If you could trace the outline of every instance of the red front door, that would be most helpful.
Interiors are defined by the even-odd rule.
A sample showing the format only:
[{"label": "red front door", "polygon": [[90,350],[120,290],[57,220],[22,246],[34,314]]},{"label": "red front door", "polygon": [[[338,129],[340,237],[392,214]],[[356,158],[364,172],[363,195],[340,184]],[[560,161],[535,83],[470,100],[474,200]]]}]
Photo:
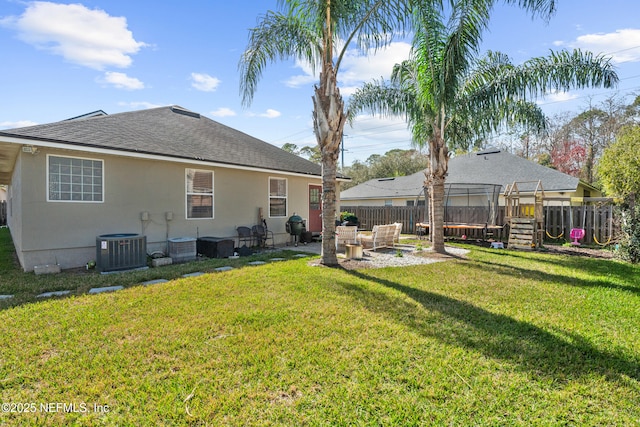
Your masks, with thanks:
[{"label": "red front door", "polygon": [[321,218],[322,210],[321,198],[322,196],[322,186],[316,185],[309,185],[309,211],[307,227],[307,231],[315,232],[320,233],[322,230],[322,216]]}]

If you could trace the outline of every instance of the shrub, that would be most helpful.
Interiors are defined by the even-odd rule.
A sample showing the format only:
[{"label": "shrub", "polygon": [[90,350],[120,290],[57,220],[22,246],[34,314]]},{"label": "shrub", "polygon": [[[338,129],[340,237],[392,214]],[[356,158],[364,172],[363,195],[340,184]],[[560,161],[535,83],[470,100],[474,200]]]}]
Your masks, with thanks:
[{"label": "shrub", "polygon": [[622,208],[621,218],[621,232],[622,234],[619,245],[619,256],[623,259],[635,263],[640,263],[640,206],[632,204]]}]

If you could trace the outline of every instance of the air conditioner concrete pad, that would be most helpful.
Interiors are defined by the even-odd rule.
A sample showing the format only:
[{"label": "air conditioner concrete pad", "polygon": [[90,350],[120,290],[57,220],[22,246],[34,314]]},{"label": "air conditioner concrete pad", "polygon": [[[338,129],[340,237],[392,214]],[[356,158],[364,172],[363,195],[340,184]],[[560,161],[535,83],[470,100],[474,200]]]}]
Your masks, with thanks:
[{"label": "air conditioner concrete pad", "polygon": [[233,270],[233,267],[229,266],[224,266],[222,267],[216,268],[215,271],[219,272],[230,271],[228,270]]},{"label": "air conditioner concrete pad", "polygon": [[68,290],[65,290],[61,291],[55,291],[43,293],[36,296],[38,298],[45,298],[57,296],[62,296],[67,295],[71,293],[72,292]]},{"label": "air conditioner concrete pad", "polygon": [[171,265],[173,262],[172,258],[168,257],[164,257],[160,258],[156,258],[152,259],[152,267],[156,267],[168,265]]},{"label": "air conditioner concrete pad", "polygon": [[34,266],[34,272],[36,275],[47,274],[53,274],[60,273],[61,269],[59,265],[55,264],[48,264],[46,265],[38,265]]},{"label": "air conditioner concrete pad", "polygon": [[120,290],[125,288],[122,286],[111,286],[109,287],[91,288],[88,292],[88,293],[93,294],[116,291]]},{"label": "air conditioner concrete pad", "polygon": [[146,281],[141,284],[145,286],[151,285],[163,283],[167,283],[169,281],[166,279],[156,279],[154,280]]}]

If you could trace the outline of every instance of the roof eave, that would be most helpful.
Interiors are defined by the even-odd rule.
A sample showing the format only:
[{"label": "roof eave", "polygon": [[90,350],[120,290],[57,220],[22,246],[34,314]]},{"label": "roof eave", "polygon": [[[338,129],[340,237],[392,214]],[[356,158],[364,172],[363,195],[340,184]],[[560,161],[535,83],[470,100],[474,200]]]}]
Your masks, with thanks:
[{"label": "roof eave", "polygon": [[125,157],[142,158],[153,160],[160,160],[203,165],[259,172],[277,173],[296,176],[313,177],[320,179],[322,175],[311,173],[281,169],[276,169],[222,162],[210,159],[160,154],[137,150],[132,150],[120,148],[107,148],[97,145],[26,136],[19,135],[15,135],[5,132],[0,132],[0,139],[5,142],[22,145],[34,145],[40,147],[72,150],[121,156],[126,153]]}]

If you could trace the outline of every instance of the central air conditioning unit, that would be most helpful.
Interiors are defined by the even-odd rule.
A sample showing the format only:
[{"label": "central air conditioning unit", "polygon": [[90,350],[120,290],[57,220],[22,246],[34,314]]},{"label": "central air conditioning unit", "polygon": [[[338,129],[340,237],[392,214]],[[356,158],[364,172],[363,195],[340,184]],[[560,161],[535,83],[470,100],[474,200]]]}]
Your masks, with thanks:
[{"label": "central air conditioning unit", "polygon": [[139,268],[147,266],[147,259],[146,236],[130,233],[121,233],[119,234],[109,234],[101,235],[96,237],[96,267],[98,271],[105,272],[127,270]]},{"label": "central air conditioning unit", "polygon": [[195,260],[197,255],[196,250],[196,239],[189,237],[181,237],[177,238],[172,238],[168,239],[168,247],[169,255],[174,263],[186,262]]}]

